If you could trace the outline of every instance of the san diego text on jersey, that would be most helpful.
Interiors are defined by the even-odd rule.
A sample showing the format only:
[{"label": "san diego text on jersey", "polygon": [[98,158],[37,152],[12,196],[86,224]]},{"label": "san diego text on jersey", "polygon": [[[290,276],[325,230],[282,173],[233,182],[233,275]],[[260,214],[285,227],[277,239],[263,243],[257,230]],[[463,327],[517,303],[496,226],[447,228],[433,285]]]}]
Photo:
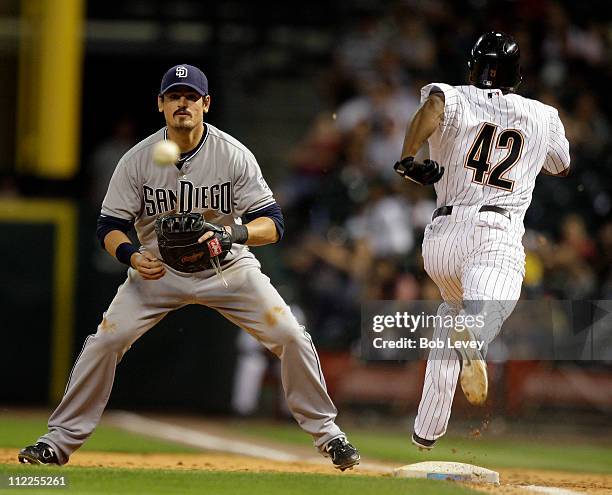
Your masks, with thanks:
[{"label": "san diego text on jersey", "polygon": [[231,213],[232,196],[231,191],[231,182],[228,181],[221,184],[215,184],[211,186],[206,186],[196,187],[191,181],[185,180],[180,180],[179,184],[178,195],[176,190],[163,188],[153,188],[147,185],[143,185],[143,196],[146,214],[152,216],[177,209],[178,203],[178,213],[190,213],[194,208],[201,209],[210,209],[219,211],[226,215]]}]

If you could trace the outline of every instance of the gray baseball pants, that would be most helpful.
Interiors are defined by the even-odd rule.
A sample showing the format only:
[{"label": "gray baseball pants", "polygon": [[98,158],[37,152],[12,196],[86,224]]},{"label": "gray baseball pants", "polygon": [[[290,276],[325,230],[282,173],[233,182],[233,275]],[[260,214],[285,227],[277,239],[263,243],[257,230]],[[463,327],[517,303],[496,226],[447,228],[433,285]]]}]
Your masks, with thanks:
[{"label": "gray baseball pants", "polygon": [[119,288],[95,334],[88,336],[72,371],[62,401],[48,420],[49,431],[38,440],[53,447],[61,464],[67,463],[70,455],[81,446],[92,433],[100,420],[109,398],[114,380],[116,366],[133,343],[171,311],[190,304],[200,304],[213,308],[258,339],[263,345],[281,359],[281,376],[288,407],[301,428],[313,437],[315,446],[321,451],[331,439],[344,435],[335,422],[337,411],[328,394],[317,354],[310,335],[298,323],[287,305],[270,282],[269,278],[261,272],[259,263],[254,257],[244,257],[226,267],[223,272],[230,288],[225,287],[221,278],[209,271],[192,274],[184,274],[168,269],[160,280],[146,281],[133,269],[129,269],[127,279]]}]

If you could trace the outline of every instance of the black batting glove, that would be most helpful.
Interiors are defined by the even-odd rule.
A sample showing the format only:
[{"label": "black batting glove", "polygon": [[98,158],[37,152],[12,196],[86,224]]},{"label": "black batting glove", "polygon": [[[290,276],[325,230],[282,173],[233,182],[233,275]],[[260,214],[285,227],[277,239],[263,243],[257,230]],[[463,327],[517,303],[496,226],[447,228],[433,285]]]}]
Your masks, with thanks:
[{"label": "black batting glove", "polygon": [[414,160],[414,157],[409,156],[394,164],[394,171],[405,179],[410,180],[421,185],[431,185],[437,182],[442,178],[445,169],[442,167],[435,161],[427,159],[422,162],[418,162]]}]

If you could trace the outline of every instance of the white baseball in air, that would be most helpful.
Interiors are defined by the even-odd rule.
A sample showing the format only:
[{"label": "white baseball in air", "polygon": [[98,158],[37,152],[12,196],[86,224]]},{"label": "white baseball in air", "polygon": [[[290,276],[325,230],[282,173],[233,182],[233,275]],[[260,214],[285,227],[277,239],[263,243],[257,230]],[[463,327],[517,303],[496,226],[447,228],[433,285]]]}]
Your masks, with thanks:
[{"label": "white baseball in air", "polygon": [[164,140],[156,143],[153,148],[152,154],[152,158],[155,163],[159,165],[170,165],[175,164],[178,160],[180,156],[180,150],[177,144],[170,140]]}]

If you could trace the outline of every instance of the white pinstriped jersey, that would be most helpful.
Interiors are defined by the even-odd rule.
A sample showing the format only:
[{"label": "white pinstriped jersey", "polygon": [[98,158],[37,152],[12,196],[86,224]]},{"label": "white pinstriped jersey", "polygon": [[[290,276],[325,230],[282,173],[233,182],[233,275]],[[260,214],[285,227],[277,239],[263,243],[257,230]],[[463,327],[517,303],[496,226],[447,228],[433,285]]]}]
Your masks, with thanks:
[{"label": "white pinstriped jersey", "polygon": [[431,158],[445,168],[445,174],[435,186],[438,206],[449,205],[495,205],[505,208],[522,220],[531,200],[536,178],[542,167],[549,172],[558,173],[570,166],[569,144],[565,136],[564,128],[556,109],[543,103],[514,94],[504,94],[498,89],[480,89],[474,86],[452,86],[441,83],[433,83],[421,88],[421,101],[425,100],[433,90],[443,91],[445,99],[444,120],[429,140]]}]

